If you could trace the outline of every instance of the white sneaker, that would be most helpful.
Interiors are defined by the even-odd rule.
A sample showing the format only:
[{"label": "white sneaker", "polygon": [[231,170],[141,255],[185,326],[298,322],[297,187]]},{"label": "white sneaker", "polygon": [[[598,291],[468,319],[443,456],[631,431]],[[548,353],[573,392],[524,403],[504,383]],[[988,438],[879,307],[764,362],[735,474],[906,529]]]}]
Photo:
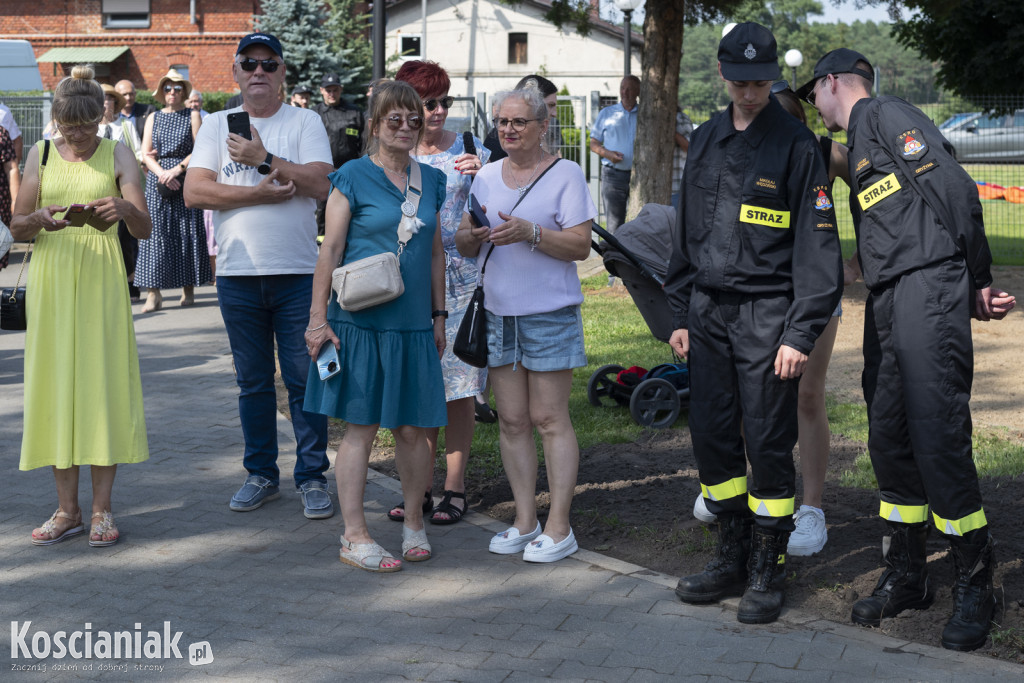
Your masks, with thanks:
[{"label": "white sneaker", "polygon": [[799,556],[811,556],[821,551],[827,542],[827,532],[824,514],[822,510],[806,505],[801,505],[794,518],[795,528],[790,537],[787,550],[790,555]]},{"label": "white sneaker", "polygon": [[506,530],[494,536],[491,540],[489,546],[489,551],[493,553],[502,554],[515,554],[523,551],[529,543],[541,536],[542,528],[538,520],[535,530],[527,534],[520,534],[517,528],[513,526]]},{"label": "white sneaker", "polygon": [[693,513],[694,517],[703,522],[709,524],[715,523],[718,517],[714,514],[709,512],[704,501],[703,493],[699,493],[694,504]]}]

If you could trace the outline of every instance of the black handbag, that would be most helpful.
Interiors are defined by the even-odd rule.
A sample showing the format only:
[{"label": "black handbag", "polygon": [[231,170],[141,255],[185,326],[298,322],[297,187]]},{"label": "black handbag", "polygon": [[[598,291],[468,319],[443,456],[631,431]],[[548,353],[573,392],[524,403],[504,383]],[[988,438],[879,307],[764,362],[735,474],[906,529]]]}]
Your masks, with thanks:
[{"label": "black handbag", "polygon": [[[487,367],[487,327],[484,300],[483,278],[486,265],[494,249],[493,243],[479,271],[478,283],[459,327],[452,349],[453,353],[462,361],[474,367],[483,368]],[[541,179],[560,159],[556,159],[522,194],[508,213],[512,213],[532,189]]]},{"label": "black handbag", "polygon": [[474,291],[469,304],[459,327],[453,346],[453,353],[462,361],[474,367],[481,368],[487,367],[488,352],[487,343],[487,331],[486,314],[484,308],[484,291],[482,281],[486,264],[494,248],[493,243],[481,267],[479,283]]},{"label": "black handbag", "polygon": [[[22,331],[27,330],[26,287],[20,285],[27,264],[31,255],[32,243],[30,243],[21,267],[15,287],[5,288],[0,292],[0,329],[12,331]],[[44,146],[42,158],[40,162],[36,208],[38,208],[41,195],[42,173],[48,157],[50,141],[46,140]]]}]

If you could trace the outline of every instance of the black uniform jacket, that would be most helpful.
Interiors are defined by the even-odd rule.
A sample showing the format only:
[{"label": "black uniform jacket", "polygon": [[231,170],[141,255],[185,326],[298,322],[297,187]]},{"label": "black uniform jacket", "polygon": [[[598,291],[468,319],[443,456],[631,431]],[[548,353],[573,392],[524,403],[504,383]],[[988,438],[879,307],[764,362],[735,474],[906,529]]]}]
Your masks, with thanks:
[{"label": "black uniform jacket", "polygon": [[876,99],[863,98],[854,105],[849,121],[849,167],[852,189],[851,209],[857,230],[859,256],[865,283],[870,290],[884,287],[904,273],[960,255],[964,258],[976,288],[985,288],[993,282],[990,270],[992,258],[984,232],[982,210],[976,184],[955,160],[948,142],[924,113],[898,97],[884,96]]},{"label": "black uniform jacket", "polygon": [[768,104],[745,131],[736,131],[732,123],[732,105],[693,131],[682,184],[678,232],[664,288],[673,310],[674,329],[686,329],[691,287],[746,294],[791,294],[792,300],[780,342],[808,354],[827,323],[842,295],[841,251],[827,171],[815,136],[771,96]]},{"label": "black uniform jacket", "polygon": [[333,164],[336,169],[348,161],[358,158],[361,154],[363,141],[362,137],[365,124],[364,112],[357,107],[342,101],[338,106],[329,106],[324,103],[317,104],[314,109],[320,116],[327,131],[332,155]]}]

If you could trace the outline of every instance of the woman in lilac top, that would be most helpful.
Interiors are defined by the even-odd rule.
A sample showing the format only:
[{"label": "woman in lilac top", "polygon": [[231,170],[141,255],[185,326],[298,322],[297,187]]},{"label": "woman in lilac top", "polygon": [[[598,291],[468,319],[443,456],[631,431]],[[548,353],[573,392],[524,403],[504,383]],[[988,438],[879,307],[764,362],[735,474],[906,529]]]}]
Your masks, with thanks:
[{"label": "woman in lilac top", "polygon": [[[501,457],[515,498],[516,514],[514,525],[491,540],[490,551],[502,554],[523,553],[524,561],[554,562],[578,550],[568,518],[577,478],[579,451],[568,408],[573,368],[586,365],[580,308],[583,298],[574,261],[586,259],[590,252],[591,222],[597,212],[581,170],[576,164],[556,159],[540,146],[550,124],[543,97],[536,88],[499,93],[495,99],[495,127],[508,158],[486,166],[477,174],[472,191],[486,212],[490,227],[476,227],[465,213],[456,236],[456,245],[462,255],[476,257],[483,281],[488,330],[489,374],[499,411]],[[535,500],[537,457],[533,434],[534,427],[541,437],[550,488],[550,510],[543,530],[538,521]]]}]

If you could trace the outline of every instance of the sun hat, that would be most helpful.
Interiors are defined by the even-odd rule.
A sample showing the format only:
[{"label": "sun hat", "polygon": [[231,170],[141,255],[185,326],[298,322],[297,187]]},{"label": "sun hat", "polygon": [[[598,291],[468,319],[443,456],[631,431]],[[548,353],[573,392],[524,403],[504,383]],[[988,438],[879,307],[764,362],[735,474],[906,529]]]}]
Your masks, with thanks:
[{"label": "sun hat", "polygon": [[172,68],[160,80],[155,91],[153,93],[153,97],[162,104],[165,104],[163,88],[169,82],[180,83],[183,87],[181,102],[183,104],[190,94],[192,89],[191,83],[176,70]]}]

